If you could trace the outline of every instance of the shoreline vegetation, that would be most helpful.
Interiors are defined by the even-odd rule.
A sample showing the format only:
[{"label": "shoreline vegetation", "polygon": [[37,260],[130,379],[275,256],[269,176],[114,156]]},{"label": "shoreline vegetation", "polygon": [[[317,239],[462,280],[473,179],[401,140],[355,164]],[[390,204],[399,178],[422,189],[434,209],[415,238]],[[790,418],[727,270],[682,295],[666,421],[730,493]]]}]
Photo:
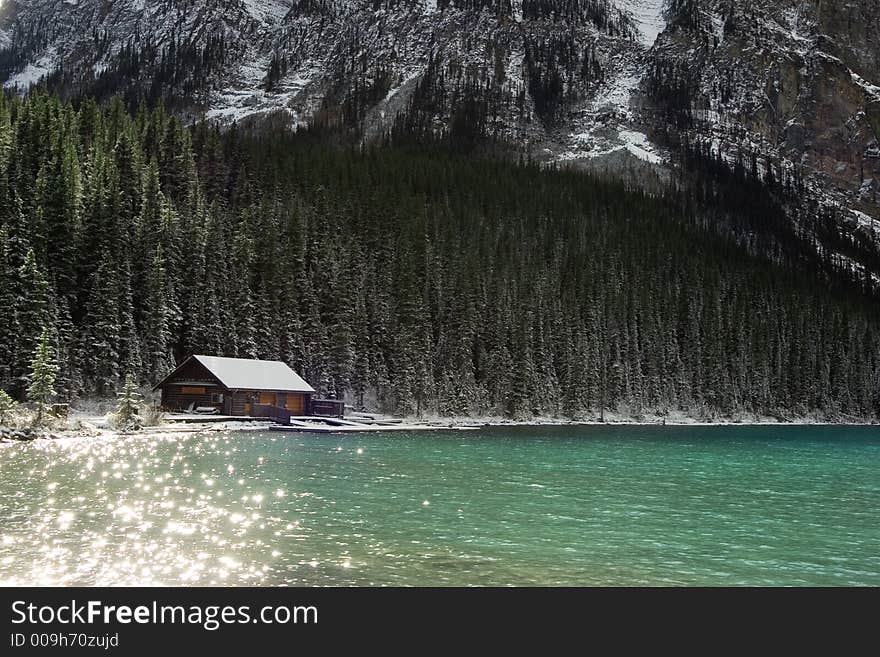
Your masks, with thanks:
[{"label": "shoreline vegetation", "polygon": [[[598,412],[580,418],[536,417],[525,419],[514,419],[496,416],[459,416],[453,417],[431,416],[394,418],[402,421],[394,430],[425,431],[442,429],[461,430],[494,427],[581,426],[674,426],[880,426],[880,422],[875,418],[842,418],[835,420],[822,419],[817,414],[786,417],[743,414],[737,416],[708,418],[677,410],[664,413],[639,413],[605,411],[603,421]],[[82,408],[72,408],[68,418],[48,418],[43,426],[34,426],[28,410],[19,408],[9,422],[0,425],[0,444],[46,440],[124,437],[164,434],[181,436],[209,432],[244,431],[266,431],[272,426],[272,422],[230,420],[226,421],[184,421],[168,419],[146,407],[141,410],[151,420],[144,426],[133,426],[127,429],[114,428],[114,412],[111,400],[94,403]]]}]

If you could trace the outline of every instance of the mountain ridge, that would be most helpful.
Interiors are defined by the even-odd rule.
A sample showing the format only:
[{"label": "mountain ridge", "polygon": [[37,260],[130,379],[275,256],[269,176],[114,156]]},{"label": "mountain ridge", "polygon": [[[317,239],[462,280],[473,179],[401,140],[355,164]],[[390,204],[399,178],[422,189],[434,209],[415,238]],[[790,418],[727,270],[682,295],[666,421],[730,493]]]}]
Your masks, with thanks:
[{"label": "mountain ridge", "polygon": [[[732,2],[728,0],[514,0],[390,1],[254,0],[127,0],[111,3],[88,0],[7,0],[0,13],[0,75],[7,89],[21,92],[42,80],[66,97],[123,95],[130,105],[161,100],[190,121],[203,115],[228,124],[280,113],[293,125],[321,124],[344,128],[367,140],[401,127],[432,134],[453,129],[514,144],[539,161],[597,168],[640,181],[671,174],[682,149],[698,143],[733,169],[744,165],[763,180],[796,182],[804,203],[837,208],[840,228],[851,242],[875,241],[880,234],[880,69],[879,56],[880,11],[867,0],[851,0],[835,11],[820,1]],[[857,256],[851,263],[880,281],[880,275]]]}]

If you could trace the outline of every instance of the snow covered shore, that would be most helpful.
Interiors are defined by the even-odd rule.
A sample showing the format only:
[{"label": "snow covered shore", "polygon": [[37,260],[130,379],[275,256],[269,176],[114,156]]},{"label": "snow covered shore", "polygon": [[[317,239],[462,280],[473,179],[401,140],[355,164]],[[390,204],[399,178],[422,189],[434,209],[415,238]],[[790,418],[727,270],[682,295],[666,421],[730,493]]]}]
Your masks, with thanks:
[{"label": "snow covered shore", "polygon": [[[822,426],[844,425],[880,426],[879,421],[856,418],[829,421],[818,417],[802,416],[782,418],[744,414],[734,417],[700,418],[679,412],[671,412],[665,415],[647,414],[637,416],[607,411],[603,422],[598,416],[575,419],[548,417],[537,417],[519,420],[496,416],[476,417],[439,417],[403,418],[401,424],[388,428],[395,431],[411,431],[445,429],[472,429],[496,427],[559,426]],[[44,430],[15,429],[0,426],[0,443],[27,442],[44,439],[87,438],[112,438],[122,434],[109,426],[106,416],[74,414],[66,427],[55,427]],[[156,426],[143,428],[123,434],[127,436],[164,435],[180,437],[209,432],[268,431],[272,422],[238,421],[192,421],[188,422],[166,421]]]},{"label": "snow covered shore", "polygon": [[701,417],[678,411],[671,411],[663,415],[654,413],[636,414],[607,411],[602,420],[598,414],[577,419],[552,417],[534,417],[520,420],[497,416],[475,417],[439,417],[421,418],[421,423],[457,427],[536,426],[717,426],[805,426],[856,425],[880,426],[878,419],[852,418],[843,418],[833,421],[814,415],[783,417],[757,415],[744,413],[734,416],[718,416],[711,418]]}]

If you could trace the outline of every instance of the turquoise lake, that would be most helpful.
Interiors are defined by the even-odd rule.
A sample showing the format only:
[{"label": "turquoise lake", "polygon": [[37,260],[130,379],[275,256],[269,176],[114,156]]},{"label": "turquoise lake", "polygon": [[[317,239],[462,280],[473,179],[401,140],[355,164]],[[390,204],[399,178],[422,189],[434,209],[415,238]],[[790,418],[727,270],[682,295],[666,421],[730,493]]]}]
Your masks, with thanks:
[{"label": "turquoise lake", "polygon": [[0,447],[0,582],[12,585],[551,585],[880,585],[880,427],[575,427],[494,427],[477,431],[328,435],[241,432],[109,439],[77,439]]}]

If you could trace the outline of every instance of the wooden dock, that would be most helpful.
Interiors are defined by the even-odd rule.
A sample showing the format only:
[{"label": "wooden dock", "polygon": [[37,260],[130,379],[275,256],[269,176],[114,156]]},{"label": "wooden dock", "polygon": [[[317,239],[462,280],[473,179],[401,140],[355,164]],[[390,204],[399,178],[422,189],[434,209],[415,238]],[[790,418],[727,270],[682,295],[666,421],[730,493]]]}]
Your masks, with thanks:
[{"label": "wooden dock", "polygon": [[164,413],[164,419],[169,422],[198,423],[240,422],[269,422],[273,421],[271,418],[247,416],[237,416],[213,414],[168,413]]},{"label": "wooden dock", "polygon": [[373,421],[368,424],[350,420],[333,418],[297,417],[291,419],[289,425],[275,426],[268,427],[272,431],[321,434],[382,432],[397,431],[428,431],[447,430],[451,428],[435,425],[405,424],[398,420],[381,422]]},{"label": "wooden dock", "polygon": [[[448,426],[422,424],[407,424],[403,420],[390,418],[365,418],[347,419],[312,416],[297,416],[289,418],[289,424],[273,424],[267,428],[272,431],[321,434],[340,433],[359,433],[401,431],[426,431],[449,430]],[[239,416],[208,414],[207,415],[169,413],[164,416],[167,422],[188,424],[199,423],[249,422],[259,423],[278,422],[278,420],[268,417]]]}]

